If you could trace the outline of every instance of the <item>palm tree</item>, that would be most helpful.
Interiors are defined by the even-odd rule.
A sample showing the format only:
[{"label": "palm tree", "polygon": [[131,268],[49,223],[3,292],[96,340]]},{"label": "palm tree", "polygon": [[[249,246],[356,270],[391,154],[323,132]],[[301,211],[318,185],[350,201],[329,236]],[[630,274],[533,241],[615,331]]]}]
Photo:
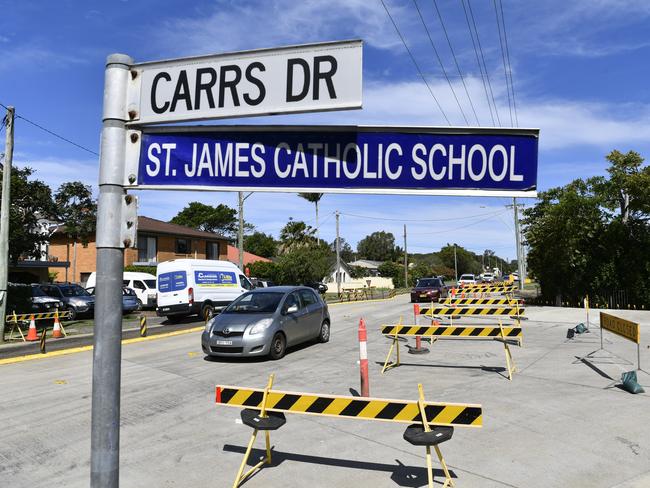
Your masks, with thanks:
[{"label": "palm tree", "polygon": [[315,204],[316,222],[316,239],[319,244],[319,221],[318,208],[318,204],[324,193],[298,193],[298,195],[306,200]]}]

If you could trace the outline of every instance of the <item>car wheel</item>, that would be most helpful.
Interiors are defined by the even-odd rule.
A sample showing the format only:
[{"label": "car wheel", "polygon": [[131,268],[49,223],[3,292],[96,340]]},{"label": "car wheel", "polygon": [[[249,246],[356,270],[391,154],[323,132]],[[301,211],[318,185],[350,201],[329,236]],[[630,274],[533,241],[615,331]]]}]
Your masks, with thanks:
[{"label": "car wheel", "polygon": [[138,311],[142,310],[143,306],[143,304],[141,300],[139,299],[137,299],[137,305],[138,305],[136,310]]},{"label": "car wheel", "polygon": [[214,316],[214,308],[211,304],[207,304],[203,306],[201,313],[202,318],[206,321],[207,321]]},{"label": "car wheel", "polygon": [[76,309],[72,306],[69,306],[65,308],[65,311],[69,313],[69,317],[67,320],[73,321],[76,320],[77,314],[77,313]]},{"label": "car wheel", "polygon": [[330,337],[330,325],[328,321],[323,321],[318,338],[319,343],[326,343],[329,341]]},{"label": "car wheel", "polygon": [[273,337],[269,354],[269,357],[274,360],[278,360],[282,358],[285,354],[286,350],[286,339],[282,333],[276,333]]}]

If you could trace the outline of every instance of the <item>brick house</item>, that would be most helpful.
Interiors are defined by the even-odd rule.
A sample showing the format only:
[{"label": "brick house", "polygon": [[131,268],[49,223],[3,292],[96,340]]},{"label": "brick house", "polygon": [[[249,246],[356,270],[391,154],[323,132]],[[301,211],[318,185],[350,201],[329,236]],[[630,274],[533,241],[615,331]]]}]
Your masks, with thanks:
[{"label": "brick house", "polygon": [[[227,260],[228,254],[228,241],[224,236],[158,220],[140,215],[138,219],[138,228],[137,249],[125,249],[124,266],[137,265],[155,265],[159,262],[182,258],[213,259]],[[85,284],[90,273],[96,271],[96,250],[94,237],[86,246],[71,243],[62,232],[56,231],[51,237],[49,248],[49,255],[60,261],[66,261],[70,262],[70,267],[65,269],[51,267],[50,272],[56,274],[55,281],[71,281]]]}]

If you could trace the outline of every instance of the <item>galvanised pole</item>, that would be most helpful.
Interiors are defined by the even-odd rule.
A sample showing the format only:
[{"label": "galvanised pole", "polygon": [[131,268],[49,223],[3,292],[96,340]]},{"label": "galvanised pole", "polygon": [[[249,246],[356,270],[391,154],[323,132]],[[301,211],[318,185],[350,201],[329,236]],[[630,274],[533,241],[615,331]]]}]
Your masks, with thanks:
[{"label": "galvanised pole", "polygon": [[127,112],[126,98],[132,58],[122,54],[111,54],[106,63],[100,157],[98,213],[96,237],[97,257],[97,274],[92,381],[91,450],[91,488],[119,488],[119,452],[121,361],[122,306],[122,279],[124,264],[124,243],[121,238],[123,200],[126,196],[123,186],[126,137],[125,125]]}]

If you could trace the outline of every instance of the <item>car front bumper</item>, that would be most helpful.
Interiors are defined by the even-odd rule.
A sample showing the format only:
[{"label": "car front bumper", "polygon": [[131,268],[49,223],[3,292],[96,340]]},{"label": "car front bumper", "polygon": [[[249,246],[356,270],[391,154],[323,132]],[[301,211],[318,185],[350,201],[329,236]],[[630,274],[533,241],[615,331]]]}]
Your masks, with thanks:
[{"label": "car front bumper", "polygon": [[252,336],[248,335],[244,331],[244,335],[231,335],[227,336],[215,335],[211,332],[203,331],[201,340],[203,352],[209,356],[230,357],[265,356],[269,354],[271,341],[272,336],[267,333]]}]

